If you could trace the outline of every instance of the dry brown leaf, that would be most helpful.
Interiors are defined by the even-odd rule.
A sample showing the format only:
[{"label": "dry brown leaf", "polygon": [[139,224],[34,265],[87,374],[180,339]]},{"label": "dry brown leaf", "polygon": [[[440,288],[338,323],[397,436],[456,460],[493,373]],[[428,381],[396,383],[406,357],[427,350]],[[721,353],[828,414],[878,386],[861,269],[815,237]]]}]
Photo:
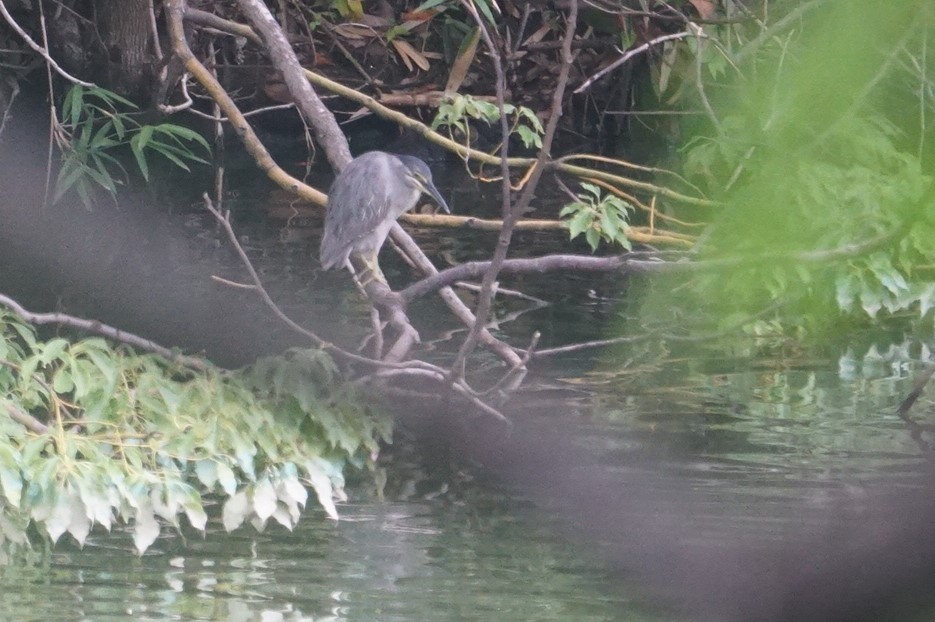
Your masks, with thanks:
[{"label": "dry brown leaf", "polygon": [[703,19],[709,19],[715,15],[716,9],[715,3],[711,0],[688,0],[694,6],[697,11],[700,18]]},{"label": "dry brown leaf", "polygon": [[402,13],[401,17],[404,22],[412,22],[417,25],[428,21],[432,19],[436,13],[435,11],[412,11]]},{"label": "dry brown leaf", "polygon": [[549,25],[545,24],[532,34],[524,41],[522,45],[526,45],[530,43],[537,43],[541,41],[544,37],[551,29]]},{"label": "dry brown leaf", "polygon": [[340,24],[333,27],[334,32],[347,39],[361,39],[376,37],[374,30],[371,28],[354,24]]},{"label": "dry brown leaf", "polygon": [[392,39],[392,44],[408,69],[411,71],[413,70],[413,63],[425,72],[430,68],[430,64],[427,58],[406,41],[401,39]]},{"label": "dry brown leaf", "polygon": [[375,29],[384,29],[389,28],[392,24],[392,22],[386,18],[378,15],[363,14],[357,21],[362,24]]},{"label": "dry brown leaf", "polygon": [[453,63],[445,88],[445,92],[450,93],[457,92],[464,80],[470,67],[474,60],[478,43],[480,38],[480,29],[475,27],[469,36],[465,38]]}]

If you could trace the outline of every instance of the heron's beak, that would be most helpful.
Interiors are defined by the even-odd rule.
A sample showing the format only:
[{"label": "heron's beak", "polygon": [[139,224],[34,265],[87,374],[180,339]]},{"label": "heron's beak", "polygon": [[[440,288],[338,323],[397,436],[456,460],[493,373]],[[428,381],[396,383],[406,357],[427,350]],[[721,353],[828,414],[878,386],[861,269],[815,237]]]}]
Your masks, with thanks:
[{"label": "heron's beak", "polygon": [[423,185],[423,191],[432,197],[445,213],[451,213],[447,204],[436,187],[430,182]]}]

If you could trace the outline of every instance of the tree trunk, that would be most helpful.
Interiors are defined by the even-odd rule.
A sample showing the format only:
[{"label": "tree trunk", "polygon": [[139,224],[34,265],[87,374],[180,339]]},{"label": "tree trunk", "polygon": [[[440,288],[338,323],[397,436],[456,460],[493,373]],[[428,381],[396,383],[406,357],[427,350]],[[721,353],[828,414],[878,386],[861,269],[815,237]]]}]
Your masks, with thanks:
[{"label": "tree trunk", "polygon": [[143,107],[150,103],[155,66],[158,60],[151,44],[151,0],[93,0],[95,19],[99,34],[103,42],[106,58],[103,63],[103,73],[99,80],[100,84],[125,96]]}]

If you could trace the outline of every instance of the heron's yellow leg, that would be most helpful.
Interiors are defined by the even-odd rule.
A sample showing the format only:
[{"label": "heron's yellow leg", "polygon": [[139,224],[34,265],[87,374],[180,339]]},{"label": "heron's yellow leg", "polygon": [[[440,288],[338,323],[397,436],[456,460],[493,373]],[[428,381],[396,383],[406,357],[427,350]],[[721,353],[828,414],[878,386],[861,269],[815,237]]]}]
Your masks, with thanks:
[{"label": "heron's yellow leg", "polygon": [[376,254],[369,256],[359,255],[361,261],[366,269],[361,271],[361,275],[356,275],[359,279],[363,274],[367,275],[357,282],[361,288],[375,280],[383,284],[388,286],[386,279],[379,266]]}]

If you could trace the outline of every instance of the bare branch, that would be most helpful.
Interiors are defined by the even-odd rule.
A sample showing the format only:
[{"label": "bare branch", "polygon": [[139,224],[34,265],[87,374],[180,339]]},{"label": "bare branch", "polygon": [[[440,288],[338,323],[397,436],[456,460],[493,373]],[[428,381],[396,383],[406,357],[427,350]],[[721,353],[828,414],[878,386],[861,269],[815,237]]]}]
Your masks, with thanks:
[{"label": "bare branch", "polygon": [[[534,258],[505,259],[501,264],[498,272],[502,274],[523,274],[557,272],[610,272],[623,271],[631,273],[644,273],[685,270],[694,264],[641,259],[633,259],[628,255],[619,255],[603,257],[557,254]],[[464,280],[481,278],[491,266],[492,261],[475,261],[460,264],[419,281],[398,292],[407,303],[442,287]]]},{"label": "bare branch", "polygon": [[324,150],[334,171],[341,171],[352,159],[347,142],[334,117],[321,101],[306,78],[290,43],[265,4],[259,0],[238,0],[238,5],[264,40],[273,64],[282,74],[287,87],[303,116],[311,127],[318,142]]},{"label": "bare branch", "polygon": [[691,32],[685,31],[661,36],[629,50],[618,59],[589,78],[576,89],[572,92],[579,94],[590,87],[593,83],[602,77],[620,66],[632,58],[646,51],[655,45],[669,41],[682,39],[693,36],[704,37],[704,35]]},{"label": "bare branch", "polygon": [[[543,172],[562,112],[562,103],[572,62],[571,43],[576,32],[578,3],[574,0],[570,4],[562,50],[562,63],[552,100],[549,118],[539,153],[520,198],[504,215],[504,222],[493,257],[482,281],[475,321],[452,365],[449,377],[451,381],[460,373],[468,356],[472,353],[489,314],[492,304],[492,287],[505,258],[511,241],[514,224],[530,205],[536,188]],[[488,42],[498,76],[498,102],[502,102],[505,81],[502,65],[496,49]],[[504,208],[509,207],[509,172],[505,155],[502,160]],[[503,146],[508,143],[508,128],[505,124],[505,117],[501,105],[501,119],[503,123]],[[482,28],[484,23],[475,13],[475,19]]]},{"label": "bare branch", "polygon": [[22,425],[34,433],[41,434],[48,432],[48,426],[27,413],[23,412],[16,408],[11,404],[4,404],[4,408],[11,419]]},{"label": "bare branch", "polygon": [[205,361],[199,358],[182,355],[152,341],[95,320],[89,320],[62,313],[38,313],[29,311],[13,299],[0,293],[0,304],[8,308],[15,314],[27,322],[35,325],[56,324],[100,335],[117,342],[126,344],[144,351],[156,354],[170,361],[191,369],[204,370],[210,367]]},{"label": "bare branch", "polygon": [[19,25],[13,18],[2,0],[0,0],[0,12],[11,28],[24,40],[26,44],[43,58],[51,68],[55,70],[60,76],[72,83],[80,85],[89,88],[97,86],[93,83],[84,81],[73,76],[60,67],[51,56],[47,49],[36,43]]},{"label": "bare branch", "polygon": [[283,171],[278,165],[263,145],[232,99],[214,77],[194,55],[188,45],[185,35],[183,21],[188,9],[184,0],[165,0],[165,14],[173,53],[179,58],[188,72],[203,86],[218,105],[222,112],[230,119],[234,129],[243,142],[246,149],[266,175],[281,187],[295,193],[302,198],[317,205],[325,205],[326,196]]}]

